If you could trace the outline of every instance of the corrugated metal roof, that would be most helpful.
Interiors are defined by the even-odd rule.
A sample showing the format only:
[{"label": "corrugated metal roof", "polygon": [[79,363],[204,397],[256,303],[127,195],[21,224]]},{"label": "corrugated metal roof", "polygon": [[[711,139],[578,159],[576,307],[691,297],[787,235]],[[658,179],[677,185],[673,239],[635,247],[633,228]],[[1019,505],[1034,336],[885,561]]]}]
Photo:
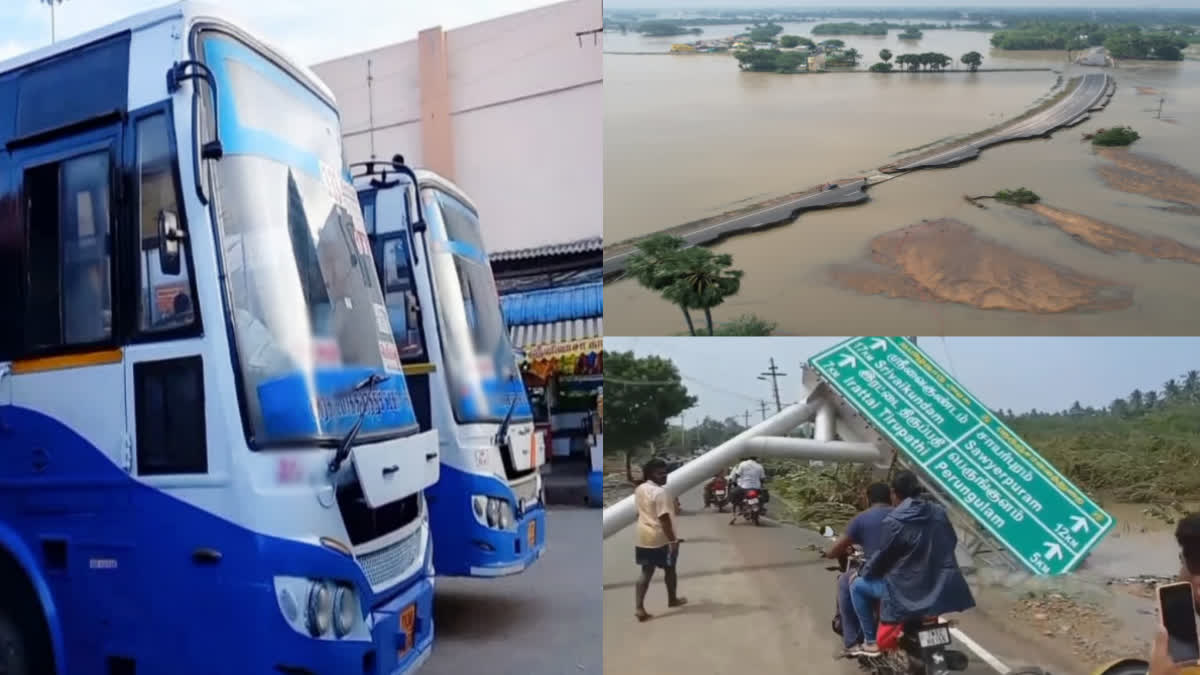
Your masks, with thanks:
[{"label": "corrugated metal roof", "polygon": [[512,293],[500,296],[502,311],[507,325],[511,326],[549,323],[602,316],[603,310],[603,291],[601,282],[594,282],[561,287],[523,292]]},{"label": "corrugated metal roof", "polygon": [[590,339],[603,336],[602,317],[594,317],[571,320],[512,326],[509,331],[514,348],[523,349],[537,345],[551,343]]},{"label": "corrugated metal roof", "polygon": [[492,262],[534,258],[546,256],[576,254],[603,250],[603,238],[597,237],[578,240],[560,244],[553,244],[536,247],[493,252],[488,256]]}]

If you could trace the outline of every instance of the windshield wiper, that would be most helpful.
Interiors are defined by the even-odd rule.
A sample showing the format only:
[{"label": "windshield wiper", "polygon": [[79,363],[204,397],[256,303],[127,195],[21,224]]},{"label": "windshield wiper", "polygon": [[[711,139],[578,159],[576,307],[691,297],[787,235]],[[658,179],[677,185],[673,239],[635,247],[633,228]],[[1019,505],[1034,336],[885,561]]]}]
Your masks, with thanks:
[{"label": "windshield wiper", "polygon": [[514,394],[511,399],[510,406],[503,421],[494,438],[494,442],[499,448],[507,444],[507,430],[517,402],[518,397]]},{"label": "windshield wiper", "polygon": [[[356,421],[339,443],[338,449],[328,465],[328,472],[332,474],[338,471],[341,465],[349,455],[354,442],[364,422],[370,403],[369,399],[363,401],[359,415]],[[353,386],[346,394],[350,394],[366,389],[373,389],[377,385],[390,379],[391,375],[373,373]]]}]

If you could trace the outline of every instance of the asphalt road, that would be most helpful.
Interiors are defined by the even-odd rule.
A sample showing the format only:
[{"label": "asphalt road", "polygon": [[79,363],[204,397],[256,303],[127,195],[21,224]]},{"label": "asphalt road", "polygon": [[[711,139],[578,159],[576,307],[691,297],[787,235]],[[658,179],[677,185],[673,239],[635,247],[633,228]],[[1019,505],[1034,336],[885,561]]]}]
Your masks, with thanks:
[{"label": "asphalt road", "polygon": [[599,675],[603,672],[601,646],[600,586],[601,510],[555,507],[547,515],[547,552],[536,564],[521,574],[493,580],[438,578],[435,594],[435,639],[432,655],[419,675],[461,675],[472,672],[493,675]]},{"label": "asphalt road", "polygon": [[[696,491],[683,496],[684,514],[679,518],[679,535],[685,539],[680,554],[680,593],[690,601],[680,609],[668,610],[660,572],[647,597],[646,609],[656,618],[641,624],[633,617],[636,568],[633,562],[633,526],[605,540],[603,550],[604,664],[607,673],[655,673],[659,675],[725,675],[733,673],[811,673],[825,675],[850,675],[861,672],[855,662],[833,659],[841,640],[829,627],[835,600],[836,573],[826,569],[830,562],[820,559],[808,545],[828,543],[814,533],[785,525],[728,525],[729,515],[700,511],[701,499]],[[1032,657],[1029,643],[1013,637],[990,622],[967,614],[960,616],[963,631],[1008,666],[1029,662]],[[993,675],[997,672],[973,655],[966,675]]]},{"label": "asphalt road", "polygon": [[893,171],[908,171],[918,169],[950,166],[977,157],[982,149],[1000,143],[1043,136],[1058,128],[1078,123],[1087,117],[1090,110],[1102,102],[1111,85],[1111,77],[1106,73],[1088,73],[1070,94],[1053,106],[1028,118],[976,141],[910,162],[898,164],[888,170]]},{"label": "asphalt road", "polygon": [[[838,188],[814,191],[789,201],[715,223],[698,225],[694,228],[675,232],[691,246],[702,245],[732,234],[748,231],[791,220],[807,210],[840,206],[862,202],[867,199],[865,178],[838,183]],[[603,263],[605,277],[623,272],[628,258],[634,252],[633,245],[615,245],[613,252],[606,252]]]}]

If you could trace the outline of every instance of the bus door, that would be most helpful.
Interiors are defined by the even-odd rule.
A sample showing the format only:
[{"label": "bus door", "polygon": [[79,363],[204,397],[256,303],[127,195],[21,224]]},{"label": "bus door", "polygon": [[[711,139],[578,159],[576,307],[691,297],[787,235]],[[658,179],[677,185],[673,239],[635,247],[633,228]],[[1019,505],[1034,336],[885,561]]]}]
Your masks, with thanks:
[{"label": "bus door", "polygon": [[[28,448],[28,459],[14,465],[26,490],[27,525],[40,537],[43,571],[57,598],[87,598],[86,602],[62,602],[60,610],[69,624],[94,626],[75,637],[90,645],[81,654],[118,653],[132,649],[139,624],[135,615],[137,572],[132,546],[137,534],[118,527],[131,496],[127,480],[129,441],[126,426],[126,398],[118,285],[119,205],[122,128],[119,117],[83,132],[43,133],[18,143],[12,154],[24,246],[20,333],[9,383],[13,405],[50,418],[51,423],[25,427],[30,435],[14,444]],[[99,662],[71,664],[82,672],[99,672]]]}]

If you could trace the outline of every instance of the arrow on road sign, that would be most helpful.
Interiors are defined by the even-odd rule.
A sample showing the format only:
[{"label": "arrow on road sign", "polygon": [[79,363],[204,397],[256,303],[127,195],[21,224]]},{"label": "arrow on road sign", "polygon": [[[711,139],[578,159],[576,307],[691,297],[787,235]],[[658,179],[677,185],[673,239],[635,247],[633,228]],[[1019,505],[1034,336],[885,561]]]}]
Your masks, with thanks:
[{"label": "arrow on road sign", "polygon": [[880,338],[875,338],[871,344],[870,348],[873,350],[886,350],[888,346],[887,341]]},{"label": "arrow on road sign", "polygon": [[1051,542],[1044,542],[1044,546],[1046,547],[1046,553],[1045,557],[1047,560],[1062,559],[1062,550],[1059,544]]},{"label": "arrow on road sign", "polygon": [[857,367],[857,362],[855,358],[851,355],[845,355],[842,360],[838,363],[839,367],[844,367],[848,366],[853,367]]},{"label": "arrow on road sign", "polygon": [[1070,518],[1074,523],[1071,528],[1071,532],[1078,532],[1080,531],[1089,532],[1089,526],[1086,518],[1077,515]]}]

